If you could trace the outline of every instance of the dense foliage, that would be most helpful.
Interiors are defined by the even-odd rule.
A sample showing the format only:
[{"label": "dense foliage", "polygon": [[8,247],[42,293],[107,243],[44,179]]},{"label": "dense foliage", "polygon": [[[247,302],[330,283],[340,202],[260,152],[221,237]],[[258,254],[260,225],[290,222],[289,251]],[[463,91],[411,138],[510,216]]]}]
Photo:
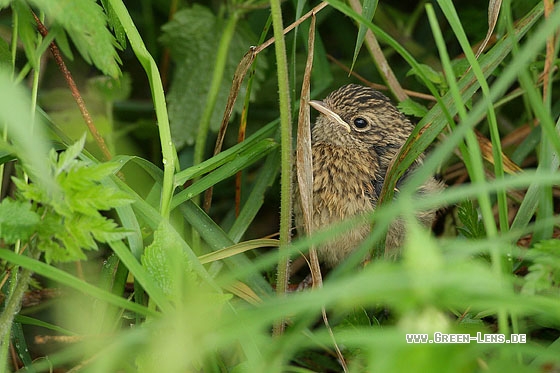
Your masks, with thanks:
[{"label": "dense foliage", "polygon": [[[0,175],[0,363],[2,371],[186,372],[248,372],[555,371],[560,368],[560,244],[558,240],[560,165],[558,58],[560,11],[552,0],[456,1],[289,0],[141,1],[124,4],[122,0],[0,0]],[[306,125],[306,109],[298,113],[301,98],[320,98],[349,81],[380,88],[418,125],[385,178],[380,204],[370,217],[372,232],[355,255],[334,270],[324,271],[322,287],[295,290],[310,271],[305,263],[293,272],[285,290],[287,258],[302,263],[301,254],[351,228],[357,220],[348,220],[308,237],[292,236],[293,162],[298,128]],[[382,244],[389,223],[397,218],[405,221],[410,233],[397,261],[384,258]],[[434,173],[448,186],[441,194],[415,200],[414,189]],[[420,228],[413,217],[416,210],[440,208],[432,233]],[[423,151],[428,156],[408,184],[394,193],[397,180]],[[410,343],[425,336],[438,343]],[[359,263],[368,251],[374,258],[365,265]],[[313,56],[311,73],[304,68]]]}]

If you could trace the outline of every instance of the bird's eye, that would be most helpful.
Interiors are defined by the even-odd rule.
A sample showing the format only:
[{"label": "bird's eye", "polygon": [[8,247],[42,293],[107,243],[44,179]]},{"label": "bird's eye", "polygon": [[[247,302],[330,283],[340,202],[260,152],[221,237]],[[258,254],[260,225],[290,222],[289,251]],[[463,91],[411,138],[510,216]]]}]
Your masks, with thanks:
[{"label": "bird's eye", "polygon": [[361,117],[358,117],[354,119],[353,123],[355,127],[359,129],[363,129],[367,127],[368,125],[368,121]]}]

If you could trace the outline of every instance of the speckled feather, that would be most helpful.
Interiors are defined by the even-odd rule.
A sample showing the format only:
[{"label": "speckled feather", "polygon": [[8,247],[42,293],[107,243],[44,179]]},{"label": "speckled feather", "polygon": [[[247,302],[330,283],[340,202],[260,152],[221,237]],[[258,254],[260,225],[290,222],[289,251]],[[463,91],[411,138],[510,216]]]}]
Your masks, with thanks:
[{"label": "speckled feather", "polygon": [[[355,84],[351,84],[342,87],[328,95],[322,102],[312,102],[313,106],[322,112],[312,129],[313,185],[313,231],[358,214],[373,210],[375,208],[387,169],[399,150],[413,130],[413,125],[390,101],[385,95],[373,89]],[[343,236],[318,247],[318,258],[329,267],[333,267],[348,256],[363,240],[369,233],[369,224],[365,223],[355,227]],[[390,226],[385,245],[390,249],[396,249],[402,245],[405,234],[402,222],[396,221]],[[442,186],[432,178],[421,187],[420,194],[438,191]],[[295,199],[295,218],[298,232],[302,232],[302,214],[298,195]],[[426,227],[432,223],[434,215],[433,210],[419,214],[418,218]]]}]

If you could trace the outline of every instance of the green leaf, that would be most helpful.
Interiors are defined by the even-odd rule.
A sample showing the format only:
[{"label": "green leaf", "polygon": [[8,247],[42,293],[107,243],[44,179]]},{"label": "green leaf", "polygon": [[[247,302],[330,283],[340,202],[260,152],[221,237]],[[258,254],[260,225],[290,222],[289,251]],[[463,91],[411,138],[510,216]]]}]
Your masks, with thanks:
[{"label": "green leaf", "polygon": [[407,115],[416,117],[421,118],[428,113],[428,109],[423,105],[422,105],[410,98],[405,99],[407,100],[402,101],[397,105],[400,111]]},{"label": "green leaf", "polygon": [[31,210],[31,204],[26,202],[15,201],[9,198],[5,198],[0,204],[0,238],[2,238],[6,244],[12,244],[19,240],[27,240],[35,230],[40,221],[39,215],[35,212]]},{"label": "green leaf", "polygon": [[25,325],[32,325],[41,327],[50,330],[55,331],[61,334],[66,335],[76,335],[78,334],[69,330],[47,322],[41,320],[19,314],[14,317],[15,321]]},{"label": "green leaf", "polygon": [[124,28],[121,23],[111,4],[108,0],[101,0],[101,3],[107,15],[109,25],[113,31],[117,40],[123,50],[126,48],[126,34]]},{"label": "green leaf", "polygon": [[129,74],[125,72],[121,77],[117,79],[105,76],[100,76],[93,78],[88,81],[88,85],[95,89],[107,102],[112,102],[127,99],[131,92],[131,79]]},{"label": "green leaf", "polygon": [[13,0],[0,0],[0,9],[7,7],[12,1]]},{"label": "green leaf", "polygon": [[67,58],[71,61],[75,60],[74,59],[74,55],[69,41],[66,33],[63,28],[59,25],[52,25],[49,29],[49,34],[56,33],[56,42],[58,47],[64,55]]},{"label": "green leaf", "polygon": [[[358,56],[360,50],[365,38],[366,33],[368,29],[366,25],[360,22],[354,53],[352,64],[350,70],[352,71]],[[376,0],[364,0],[363,3],[362,13],[362,17],[370,21],[372,20],[376,10],[378,1]]]},{"label": "green leaf", "polygon": [[107,28],[107,18],[101,7],[97,4],[95,0],[84,0],[80,1],[68,0],[29,0],[41,10],[45,12],[46,16],[56,25],[62,26],[66,31],[74,43],[76,47],[86,62],[92,63],[105,74],[117,79],[121,72],[119,66],[120,61],[115,48],[117,44],[114,37]]},{"label": "green leaf", "polygon": [[183,190],[175,195],[172,200],[171,209],[176,207],[185,201],[201,193],[205,190],[223,180],[231,176],[255,162],[277,147],[277,143],[270,139],[263,139],[252,147],[237,156],[236,158],[220,167]]},{"label": "green leaf", "polygon": [[36,32],[34,27],[35,23],[30,8],[21,0],[16,0],[12,2],[12,9],[14,13],[17,13],[18,19],[18,34],[22,42],[25,53],[28,60],[32,67],[36,68],[36,51],[38,39],[37,40]]},{"label": "green leaf", "polygon": [[[446,82],[445,78],[441,72],[438,72],[428,65],[423,64],[419,64],[417,68],[410,69],[406,76],[411,76],[413,75],[421,77],[426,77],[430,81],[439,86],[445,86]],[[421,72],[417,70],[420,68]]]},{"label": "green leaf", "polygon": [[174,237],[168,231],[169,227],[163,222],[154,233],[154,238],[152,244],[147,247],[142,256],[141,261],[143,266],[162,290],[165,295],[172,299],[174,295],[180,295],[180,291],[186,280],[192,283],[197,278],[192,270],[187,257],[180,243],[170,237]]},{"label": "green leaf", "polygon": [[[71,145],[63,152],[58,156],[58,161],[57,161],[55,174],[58,174],[67,170],[77,163],[76,159],[79,155],[83,149],[85,142],[85,133],[78,141]],[[53,148],[50,153],[51,159],[55,159],[57,153]]]},{"label": "green leaf", "polygon": [[5,68],[11,68],[11,54],[8,43],[4,40],[5,39],[0,38],[0,67]]},{"label": "green leaf", "polygon": [[[195,5],[191,8],[185,9],[176,13],[172,21],[162,27],[164,33],[161,39],[162,43],[169,48],[177,66],[168,96],[168,103],[170,122],[173,140],[177,148],[193,144],[195,139],[200,121],[203,114],[207,96],[211,81],[220,38],[225,26],[225,22],[213,14],[209,9],[199,5]],[[224,74],[215,106],[216,110],[212,113],[210,130],[215,131],[219,128],[235,70],[244,53],[256,42],[257,38],[249,29],[238,26],[232,39],[228,54],[228,60],[224,70]],[[254,77],[252,92],[258,91],[259,83],[263,80],[266,63],[264,58],[258,58],[255,79]],[[237,100],[234,110],[237,114],[241,111],[243,100]],[[246,93],[246,85],[240,90],[239,97],[243,97]]]},{"label": "green leaf", "polygon": [[464,227],[459,227],[457,228],[465,237],[473,239],[484,238],[486,235],[483,223],[479,216],[479,214],[472,201],[470,200],[466,200],[459,205],[458,212],[458,217]]},{"label": "green leaf", "polygon": [[157,312],[139,304],[129,301],[82,280],[60,269],[24,255],[19,255],[9,250],[0,248],[0,258],[9,262],[30,270],[39,275],[62,284],[66,287],[69,287],[78,291],[92,296],[116,306],[136,312],[142,315],[148,315],[157,316]]},{"label": "green leaf", "polygon": [[552,293],[556,296],[560,295],[560,241],[555,239],[538,242],[527,254],[526,259],[531,260],[532,264],[529,267],[529,272],[524,278],[524,282],[521,293],[533,295],[539,293]]},{"label": "green leaf", "polygon": [[118,227],[116,223],[100,214],[99,210],[107,210],[128,204],[133,201],[126,193],[104,183],[106,179],[121,167],[121,162],[109,162],[98,164],[89,163],[78,158],[83,149],[85,136],[65,151],[58,154],[52,149],[49,157],[50,169],[61,192],[57,194],[50,193],[39,183],[27,183],[21,179],[13,178],[14,182],[23,197],[35,202],[40,206],[39,213],[44,218],[38,228],[38,248],[45,253],[46,262],[57,261],[73,261],[87,258],[82,250],[98,250],[97,242],[107,243],[123,239],[129,233],[125,230]]},{"label": "green leaf", "polygon": [[336,326],[339,328],[345,330],[351,328],[357,329],[364,326],[368,327],[372,325],[371,319],[369,317],[365,309],[361,307],[356,307],[347,311],[344,318],[341,323]]}]

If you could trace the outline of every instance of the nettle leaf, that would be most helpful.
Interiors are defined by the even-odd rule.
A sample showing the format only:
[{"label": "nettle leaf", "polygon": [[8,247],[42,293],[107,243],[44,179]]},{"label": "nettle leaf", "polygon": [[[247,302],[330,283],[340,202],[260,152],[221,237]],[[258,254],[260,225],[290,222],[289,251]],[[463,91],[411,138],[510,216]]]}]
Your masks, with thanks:
[{"label": "nettle leaf", "polygon": [[[225,22],[213,14],[208,8],[195,4],[192,8],[182,10],[176,13],[172,21],[162,27],[164,33],[161,39],[162,43],[168,47],[177,65],[168,96],[168,103],[170,123],[174,142],[177,148],[193,144],[206,102],[214,68],[218,47]],[[212,130],[217,131],[220,125],[235,70],[244,53],[257,41],[257,37],[248,29],[238,24],[230,45],[223,78],[213,114],[210,121]],[[259,83],[264,79],[264,71],[266,63],[264,58],[258,58],[252,92],[258,91]],[[238,99],[233,112],[240,113],[244,101]],[[243,97],[247,93],[245,84],[240,91],[239,97]]]},{"label": "nettle leaf", "polygon": [[7,244],[13,244],[18,240],[26,240],[35,232],[36,228],[40,221],[39,215],[35,212],[31,210],[31,204],[27,202],[16,201],[6,197],[0,204],[0,238]]},{"label": "nettle leaf", "polygon": [[168,232],[169,227],[163,222],[154,233],[154,238],[152,243],[145,250],[141,260],[142,264],[150,274],[164,293],[172,299],[174,295],[179,295],[182,288],[186,283],[192,283],[196,280],[196,276],[192,270],[187,257],[180,243],[171,238],[173,235]]},{"label": "nettle leaf", "polygon": [[72,40],[85,61],[92,63],[105,74],[115,78],[121,74],[119,66],[120,61],[115,48],[118,45],[114,37],[107,27],[107,18],[101,7],[95,0],[84,0],[80,1],[70,0],[31,0],[29,1],[46,13],[46,16],[56,25],[62,26]]}]

